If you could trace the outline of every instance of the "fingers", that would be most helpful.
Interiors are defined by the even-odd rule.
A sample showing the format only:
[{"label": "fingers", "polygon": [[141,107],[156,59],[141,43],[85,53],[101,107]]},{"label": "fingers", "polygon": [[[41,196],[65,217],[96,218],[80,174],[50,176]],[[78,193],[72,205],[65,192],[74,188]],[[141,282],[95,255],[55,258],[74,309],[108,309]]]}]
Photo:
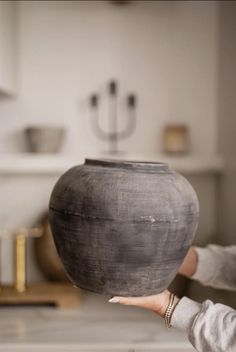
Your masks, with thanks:
[{"label": "fingers", "polygon": [[156,296],[137,297],[126,297],[114,296],[108,301],[111,303],[119,303],[125,305],[135,306],[152,309],[153,305],[154,305],[155,299]]},{"label": "fingers", "polygon": [[112,297],[109,301],[111,303],[119,303],[124,305],[135,306],[148,309],[151,310],[160,315],[163,316],[165,311],[166,311],[169,301],[170,297],[170,293],[167,289],[161,293],[156,294],[156,295],[137,297],[126,297],[116,296]]}]

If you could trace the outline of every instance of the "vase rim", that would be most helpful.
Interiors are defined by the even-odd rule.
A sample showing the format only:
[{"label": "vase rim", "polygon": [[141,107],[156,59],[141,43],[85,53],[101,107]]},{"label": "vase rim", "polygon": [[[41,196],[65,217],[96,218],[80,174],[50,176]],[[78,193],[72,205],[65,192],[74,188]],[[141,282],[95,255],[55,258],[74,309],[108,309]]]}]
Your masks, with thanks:
[{"label": "vase rim", "polygon": [[109,159],[94,159],[86,158],[85,160],[85,164],[88,165],[107,167],[116,168],[122,168],[132,170],[141,170],[157,172],[167,172],[169,171],[169,167],[167,163],[162,162],[144,161],[127,160]]}]

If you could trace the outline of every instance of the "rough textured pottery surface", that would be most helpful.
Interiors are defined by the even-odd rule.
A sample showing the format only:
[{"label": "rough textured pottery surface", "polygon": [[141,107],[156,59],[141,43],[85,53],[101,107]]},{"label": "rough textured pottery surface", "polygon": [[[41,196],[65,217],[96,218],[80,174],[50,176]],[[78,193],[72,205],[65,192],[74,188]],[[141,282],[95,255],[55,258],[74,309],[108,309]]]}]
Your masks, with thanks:
[{"label": "rough textured pottery surface", "polygon": [[85,164],[74,167],[65,173],[58,181],[53,190],[50,201],[49,220],[57,249],[69,277],[75,285],[94,292],[115,295],[133,296],[148,295],[160,292],[167,288],[174,278],[193,240],[199,217],[199,209],[197,197],[192,187],[184,177],[169,169],[168,165],[163,163],[133,162],[109,160],[96,160],[86,159]]}]

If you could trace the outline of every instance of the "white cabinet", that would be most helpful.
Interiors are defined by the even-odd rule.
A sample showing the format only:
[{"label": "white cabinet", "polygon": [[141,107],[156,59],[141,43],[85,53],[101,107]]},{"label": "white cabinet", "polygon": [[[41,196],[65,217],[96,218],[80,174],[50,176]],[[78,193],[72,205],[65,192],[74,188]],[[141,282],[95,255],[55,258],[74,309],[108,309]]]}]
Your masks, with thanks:
[{"label": "white cabinet", "polygon": [[0,1],[0,93],[10,95],[14,94],[16,91],[16,27],[17,23],[16,18],[16,12],[17,2],[13,1]]}]

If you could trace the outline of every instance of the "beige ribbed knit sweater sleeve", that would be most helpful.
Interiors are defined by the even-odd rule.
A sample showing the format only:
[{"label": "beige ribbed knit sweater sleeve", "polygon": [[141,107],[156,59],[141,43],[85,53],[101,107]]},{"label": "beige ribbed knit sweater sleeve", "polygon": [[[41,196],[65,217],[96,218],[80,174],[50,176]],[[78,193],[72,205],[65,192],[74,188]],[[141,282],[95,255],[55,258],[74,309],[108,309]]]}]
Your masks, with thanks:
[{"label": "beige ribbed knit sweater sleeve", "polygon": [[[178,304],[173,314],[171,322],[172,326],[187,332],[189,340],[197,351],[206,352],[236,352],[236,310],[221,304],[215,304],[211,301],[207,300],[200,304],[183,296]],[[222,247],[215,245],[210,245],[205,248],[194,247],[198,254],[198,265],[197,270],[192,279],[197,280],[203,284],[208,286],[236,291],[236,246]]]}]

